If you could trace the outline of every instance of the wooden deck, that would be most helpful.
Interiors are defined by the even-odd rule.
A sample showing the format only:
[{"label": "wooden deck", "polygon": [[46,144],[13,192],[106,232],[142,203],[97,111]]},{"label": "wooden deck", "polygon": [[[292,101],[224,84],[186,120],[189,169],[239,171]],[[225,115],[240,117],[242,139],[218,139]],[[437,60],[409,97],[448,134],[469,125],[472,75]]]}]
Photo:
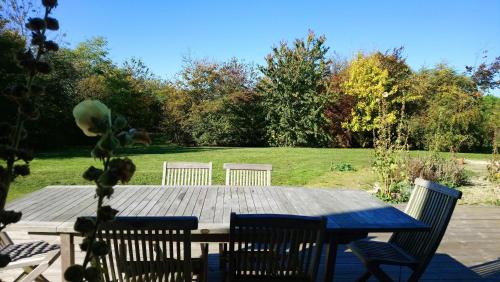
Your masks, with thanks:
[{"label": "wooden deck", "polygon": [[[500,281],[500,207],[458,206],[452,219],[449,227],[438,251],[431,264],[425,273],[421,281]],[[364,270],[354,256],[343,249],[339,249],[335,281],[352,281]],[[210,272],[209,281],[220,281],[221,276],[218,269],[217,244],[211,244],[210,253]],[[10,234],[16,242],[41,239],[56,243],[60,239],[56,236],[40,236],[28,235],[24,232],[12,232]],[[60,264],[58,260],[46,273],[46,277],[51,281],[60,281]],[[18,272],[15,271],[0,272],[0,280],[8,282],[13,280]],[[398,280],[399,268],[393,268],[388,270],[394,279]],[[387,238],[387,234],[382,235],[372,234],[383,240]],[[75,260],[79,261],[83,258],[80,252]],[[193,246],[193,251],[198,251],[198,247]],[[407,276],[404,269],[401,277]]]}]

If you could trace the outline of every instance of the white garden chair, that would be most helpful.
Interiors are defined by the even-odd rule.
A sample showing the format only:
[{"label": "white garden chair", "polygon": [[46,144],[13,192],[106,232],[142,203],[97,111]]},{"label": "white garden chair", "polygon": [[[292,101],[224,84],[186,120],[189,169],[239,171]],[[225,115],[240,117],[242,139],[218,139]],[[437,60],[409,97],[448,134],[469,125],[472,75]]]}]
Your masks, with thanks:
[{"label": "white garden chair", "polygon": [[162,185],[167,186],[181,186],[185,185],[198,186],[208,186],[212,185],[212,163],[182,162],[163,162],[163,172]]},{"label": "white garden chair", "polygon": [[50,267],[55,260],[59,257],[60,254],[59,245],[52,245],[43,241],[37,241],[25,243],[15,244],[6,233],[0,231],[0,253],[9,255],[12,261],[5,267],[0,269],[0,271],[15,269],[21,269],[24,271],[14,281],[26,282],[37,281],[49,281],[41,274]]},{"label": "white garden chair", "polygon": [[222,166],[226,171],[226,185],[233,186],[271,186],[271,180],[272,164],[244,164],[230,163],[226,163]]}]

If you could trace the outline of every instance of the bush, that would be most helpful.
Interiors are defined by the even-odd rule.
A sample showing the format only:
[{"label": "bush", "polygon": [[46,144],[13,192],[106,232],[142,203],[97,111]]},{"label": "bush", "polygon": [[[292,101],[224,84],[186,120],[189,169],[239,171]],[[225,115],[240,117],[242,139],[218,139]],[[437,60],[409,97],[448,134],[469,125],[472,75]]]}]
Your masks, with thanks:
[{"label": "bush", "polygon": [[400,203],[407,202],[409,199],[411,192],[411,184],[406,180],[402,180],[400,181],[391,183],[390,187],[390,191],[392,191],[388,194],[382,193],[382,190],[379,190],[376,195],[379,198],[386,202],[395,203]]},{"label": "bush", "polygon": [[469,178],[464,168],[453,159],[446,159],[436,154],[430,154],[429,156],[417,158],[408,158],[406,165],[407,167],[408,177],[411,183],[418,177],[445,185],[454,188],[465,185],[469,183]]},{"label": "bush", "polygon": [[339,171],[343,172],[348,171],[356,171],[356,169],[350,163],[346,163],[342,162],[343,163],[334,164],[332,161],[330,169],[332,171]]},{"label": "bush", "polygon": [[490,182],[495,183],[500,183],[500,162],[493,159],[492,159],[488,165],[487,166],[488,174],[487,178]]}]

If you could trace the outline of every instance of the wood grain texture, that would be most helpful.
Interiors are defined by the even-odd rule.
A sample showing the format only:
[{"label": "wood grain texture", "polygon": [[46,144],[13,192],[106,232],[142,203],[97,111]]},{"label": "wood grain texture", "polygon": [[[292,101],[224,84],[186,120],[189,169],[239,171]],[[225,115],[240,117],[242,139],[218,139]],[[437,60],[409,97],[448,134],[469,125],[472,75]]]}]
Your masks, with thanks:
[{"label": "wood grain texture", "polygon": [[[231,212],[247,214],[258,213],[303,215],[314,216],[327,216],[328,220],[327,229],[331,232],[361,231],[374,232],[425,230],[426,226],[401,211],[378,200],[364,191],[356,190],[322,189],[291,187],[270,187],[192,186],[164,187],[159,186],[117,186],[114,195],[106,203],[121,211],[119,216],[155,216],[178,215],[198,217],[200,229],[225,229],[229,232],[229,219]],[[24,212],[22,221],[10,227],[13,231],[17,228],[27,231],[45,232],[52,233],[58,226],[66,232],[78,216],[95,216],[96,199],[94,198],[95,188],[90,186],[49,186],[18,200],[9,203],[8,208]]]},{"label": "wood grain texture", "polygon": [[[439,249],[421,278],[421,282],[495,282],[500,281],[500,243],[500,207],[472,206],[460,205],[457,206]],[[361,262],[341,245],[337,254],[335,281],[349,282],[353,281],[363,273],[364,268]],[[60,244],[59,236],[28,234],[22,231],[8,232],[14,242],[19,243],[43,240],[53,244]],[[219,267],[218,244],[210,244],[209,269],[208,281],[222,281],[222,274]],[[61,281],[60,257],[44,274],[49,281]],[[13,281],[19,274],[19,270],[1,270],[0,279],[4,281]],[[390,274],[393,279],[397,280],[400,275],[400,267],[385,267],[385,271]],[[80,250],[77,244],[81,243],[81,239],[77,237],[75,241],[76,262],[82,262],[84,254]],[[408,269],[402,268],[401,280],[406,281],[411,273]],[[389,239],[389,234],[370,234],[370,237],[378,235],[377,240],[385,241]],[[200,256],[199,244],[193,244],[192,257]],[[317,277],[322,277],[324,265],[320,265]],[[397,207],[404,210],[404,204]]]}]

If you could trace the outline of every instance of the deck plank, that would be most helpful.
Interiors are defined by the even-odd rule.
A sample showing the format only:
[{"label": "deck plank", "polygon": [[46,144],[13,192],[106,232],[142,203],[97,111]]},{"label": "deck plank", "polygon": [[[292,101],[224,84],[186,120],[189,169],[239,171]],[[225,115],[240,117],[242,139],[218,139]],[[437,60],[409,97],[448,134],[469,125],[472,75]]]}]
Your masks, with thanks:
[{"label": "deck plank", "polygon": [[[497,236],[500,232],[498,221],[500,214],[500,208],[496,207],[464,206],[457,206],[446,233],[438,250],[420,281],[425,282],[450,282],[454,281],[487,282],[500,281],[500,260],[498,255],[500,246]],[[338,252],[335,281],[346,282],[355,280],[363,270],[362,264],[348,251],[342,246]],[[221,281],[222,275],[218,266],[218,244],[210,244],[209,265],[209,271],[208,282]],[[58,243],[58,237],[47,235],[29,235],[22,231],[8,232],[16,243],[38,240],[45,240],[52,243]],[[59,259],[44,274],[50,281],[60,281],[61,273]],[[0,271],[0,281],[13,281],[20,271],[8,270],[10,271]],[[394,280],[399,280],[399,267],[394,267],[385,268]],[[373,234],[377,240],[387,240],[389,234]],[[82,262],[83,255],[77,246],[76,262]],[[198,245],[193,245],[193,257],[200,255]],[[403,268],[401,277],[403,282],[408,276],[408,272]],[[320,266],[320,271],[324,268]]]}]

